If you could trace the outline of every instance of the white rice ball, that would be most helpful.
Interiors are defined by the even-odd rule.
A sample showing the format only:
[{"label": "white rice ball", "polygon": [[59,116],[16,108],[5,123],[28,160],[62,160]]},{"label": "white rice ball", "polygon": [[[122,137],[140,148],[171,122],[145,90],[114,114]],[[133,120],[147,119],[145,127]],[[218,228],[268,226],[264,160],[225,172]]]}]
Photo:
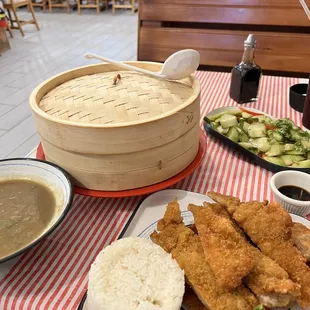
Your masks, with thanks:
[{"label": "white rice ball", "polygon": [[170,310],[180,310],[185,288],[184,274],[174,259],[159,246],[146,239],[129,237],[116,241],[99,253],[91,267],[89,274],[89,278],[87,302],[87,310],[157,310],[161,309]]}]

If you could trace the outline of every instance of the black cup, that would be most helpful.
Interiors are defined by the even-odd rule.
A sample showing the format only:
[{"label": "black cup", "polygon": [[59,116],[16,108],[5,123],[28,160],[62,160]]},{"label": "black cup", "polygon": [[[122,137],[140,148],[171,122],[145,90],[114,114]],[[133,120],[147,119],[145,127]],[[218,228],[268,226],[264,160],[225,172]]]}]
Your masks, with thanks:
[{"label": "black cup", "polygon": [[289,98],[289,103],[291,107],[297,111],[302,113],[304,108],[307,90],[308,84],[296,84],[290,87]]}]

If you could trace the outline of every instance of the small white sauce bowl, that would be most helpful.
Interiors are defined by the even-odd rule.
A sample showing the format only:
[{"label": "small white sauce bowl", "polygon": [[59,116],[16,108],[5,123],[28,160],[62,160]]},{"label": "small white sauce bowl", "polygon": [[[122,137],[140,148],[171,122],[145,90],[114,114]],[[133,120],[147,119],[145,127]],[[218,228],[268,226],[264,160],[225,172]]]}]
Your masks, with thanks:
[{"label": "small white sauce bowl", "polygon": [[24,158],[16,159],[10,159],[0,160],[0,181],[4,181],[19,178],[24,178],[36,181],[36,180],[50,188],[54,195],[56,203],[56,208],[54,216],[50,223],[42,233],[22,248],[11,254],[0,258],[0,264],[19,255],[37,244],[46,237],[63,221],[71,206],[74,194],[69,175],[62,169],[56,165],[51,163],[34,159]]},{"label": "small white sauce bowl", "polygon": [[310,192],[310,175],[306,173],[292,170],[285,170],[287,171],[282,171],[274,174],[271,178],[269,184],[274,196],[275,201],[281,204],[284,209],[291,213],[299,215],[304,217],[310,213],[310,201],[302,201],[293,199],[286,196],[281,193],[278,189],[283,186],[295,186],[300,187]]}]

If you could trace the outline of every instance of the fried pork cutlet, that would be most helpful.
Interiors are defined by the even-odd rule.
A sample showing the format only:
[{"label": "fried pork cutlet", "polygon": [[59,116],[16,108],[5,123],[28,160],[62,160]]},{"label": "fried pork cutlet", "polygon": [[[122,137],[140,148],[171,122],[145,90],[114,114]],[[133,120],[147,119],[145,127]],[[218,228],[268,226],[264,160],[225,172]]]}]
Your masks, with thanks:
[{"label": "fried pork cutlet", "polygon": [[293,242],[308,262],[310,262],[310,229],[303,225],[304,224],[297,223],[293,223],[292,231],[292,235],[291,237]]},{"label": "fried pork cutlet", "polygon": [[192,204],[188,206],[188,210],[192,212],[194,216],[195,223],[205,255],[205,257],[211,268],[219,285],[228,289],[234,289],[242,283],[242,279],[253,269],[255,260],[251,251],[247,243],[234,228],[230,220],[220,216],[214,212],[212,208],[208,208],[200,207]]},{"label": "fried pork cutlet", "polygon": [[250,248],[256,258],[255,268],[244,278],[244,282],[257,297],[261,304],[267,307],[283,307],[287,306],[299,296],[300,296],[300,286],[289,279],[288,273],[273,260],[251,245]]},{"label": "fried pork cutlet", "polygon": [[[204,207],[190,207],[190,209],[195,209],[194,214],[196,226],[199,220],[202,226],[203,224],[209,225],[211,220],[219,225],[222,224],[216,219],[215,221],[214,217],[219,217],[228,222],[224,227],[230,226],[234,231],[233,235],[238,234],[240,238],[235,238],[238,242],[239,248],[241,244],[250,251],[254,262],[253,269],[244,277],[244,282],[257,297],[261,304],[267,307],[285,307],[298,296],[300,295],[300,286],[289,279],[287,272],[271,259],[263,254],[248,242],[245,235],[242,230],[231,217],[224,207],[218,204],[212,204],[204,203]],[[212,213],[212,217],[206,220],[205,215]],[[198,230],[200,235],[199,227],[198,225]],[[227,232],[230,232],[230,228]]]},{"label": "fried pork cutlet", "polygon": [[282,208],[278,203],[273,202],[267,205],[257,202],[237,203],[237,199],[230,196],[225,196],[214,192],[208,194],[212,199],[224,205],[235,220],[256,245],[259,247],[262,253],[274,260],[286,271],[292,280],[301,286],[301,296],[296,298],[301,307],[306,308],[310,305],[310,269],[307,265],[305,259],[300,252],[294,245],[291,236],[293,224],[290,216],[287,211]]},{"label": "fried pork cutlet", "polygon": [[180,213],[178,203],[175,201],[168,205],[164,218],[158,224],[159,233],[154,232],[150,235],[153,242],[159,245],[168,252],[171,253],[173,258],[177,261],[179,265],[184,271],[187,281],[205,307],[212,310],[225,310],[230,309],[247,310],[251,310],[259,303],[254,295],[242,285],[231,291],[228,291],[217,284],[212,271],[209,265],[206,261],[199,237],[189,228],[180,222]]},{"label": "fried pork cutlet", "polygon": [[183,303],[187,310],[208,310],[201,302],[197,296],[189,286],[190,285],[186,285],[185,288],[185,293],[183,299]]}]

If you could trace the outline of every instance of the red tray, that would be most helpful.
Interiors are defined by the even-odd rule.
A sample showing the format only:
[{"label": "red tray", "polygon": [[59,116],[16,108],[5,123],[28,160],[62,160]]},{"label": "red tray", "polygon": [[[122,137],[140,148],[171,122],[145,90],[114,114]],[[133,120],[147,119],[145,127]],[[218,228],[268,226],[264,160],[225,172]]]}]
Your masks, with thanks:
[{"label": "red tray", "polygon": [[[206,150],[206,139],[203,133],[201,133],[198,153],[190,165],[185,169],[176,175],[166,180],[156,184],[144,187],[129,190],[117,191],[105,191],[93,190],[75,186],[75,193],[88,196],[104,198],[121,198],[126,197],[139,196],[152,193],[169,187],[173,185],[182,180],[192,173],[200,164],[205,154]],[[41,160],[45,160],[45,156],[41,142],[37,149],[36,158]]]}]

